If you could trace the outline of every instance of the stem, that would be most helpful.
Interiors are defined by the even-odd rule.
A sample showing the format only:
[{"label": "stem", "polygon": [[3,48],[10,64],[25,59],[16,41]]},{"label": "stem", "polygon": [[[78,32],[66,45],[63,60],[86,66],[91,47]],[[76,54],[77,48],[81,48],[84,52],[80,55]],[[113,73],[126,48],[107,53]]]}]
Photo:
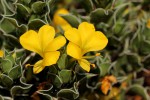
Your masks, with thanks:
[{"label": "stem", "polygon": [[29,61],[30,58],[35,56],[36,53],[31,53],[30,55],[26,57],[27,58],[23,61],[22,65],[23,65],[28,61]]}]

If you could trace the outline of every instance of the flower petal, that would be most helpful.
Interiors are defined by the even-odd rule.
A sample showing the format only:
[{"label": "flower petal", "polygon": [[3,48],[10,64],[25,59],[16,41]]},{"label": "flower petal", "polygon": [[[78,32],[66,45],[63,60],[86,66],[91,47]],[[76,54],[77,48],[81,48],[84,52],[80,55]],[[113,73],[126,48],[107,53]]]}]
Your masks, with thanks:
[{"label": "flower petal", "polygon": [[41,55],[42,57],[42,49],[41,49],[39,40],[38,35],[35,31],[31,30],[30,30],[26,32],[20,37],[20,42],[23,47],[24,48],[31,51],[35,52]]},{"label": "flower petal", "polygon": [[79,65],[85,70],[88,72],[90,71],[90,64],[87,60],[83,59],[79,59],[81,60],[78,60]]},{"label": "flower petal", "polygon": [[36,74],[37,74],[42,71],[42,70],[46,67],[42,65],[43,61],[44,60],[38,60],[40,61],[36,62],[33,68],[33,73]]},{"label": "flower petal", "polygon": [[[61,25],[61,28],[65,31],[66,31],[71,28],[72,28],[70,24],[68,23],[65,25]],[[58,30],[58,32],[59,32],[59,31]]]},{"label": "flower petal", "polygon": [[60,16],[60,14],[68,14],[69,13],[66,9],[62,8],[62,9],[57,10],[54,15],[53,20],[54,24],[57,25],[63,26],[64,25],[69,25],[67,21]]},{"label": "flower petal", "polygon": [[0,57],[3,57],[4,53],[1,49],[0,52]]},{"label": "flower petal", "polygon": [[79,26],[78,29],[80,33],[81,37],[82,45],[83,46],[88,42],[90,38],[93,34],[95,31],[94,25],[86,22],[82,22]]},{"label": "flower petal", "polygon": [[48,44],[53,40],[55,35],[55,31],[54,28],[48,25],[43,25],[45,26],[42,26],[39,30],[38,34],[41,45],[43,51],[44,51]]},{"label": "flower petal", "polygon": [[65,37],[61,36],[59,36],[57,37],[50,42],[45,50],[46,52],[49,51],[55,51],[59,49],[63,46],[65,45],[66,41]]},{"label": "flower petal", "polygon": [[82,44],[79,31],[75,28],[71,28],[67,30],[64,35],[65,35],[66,38],[73,43],[79,46]]},{"label": "flower petal", "polygon": [[150,19],[148,19],[147,23],[146,27],[147,25],[147,28],[150,28]]},{"label": "flower petal", "polygon": [[62,14],[68,14],[69,13],[66,9],[62,8],[60,9],[58,9],[55,13],[53,18],[53,22],[56,28],[56,32],[59,32],[61,30],[57,27],[60,27],[65,31],[69,29],[70,27],[71,29],[71,25],[64,19],[59,15]]},{"label": "flower petal", "polygon": [[84,54],[90,51],[96,51],[101,50],[106,47],[107,43],[108,43],[108,39],[107,38],[102,32],[98,31],[97,31],[94,33],[93,34],[89,39],[91,40],[89,41],[85,44],[83,48],[84,49],[83,53],[84,51]]},{"label": "flower petal", "polygon": [[59,51],[55,51],[53,52],[46,52],[44,53],[43,66],[49,66],[55,64],[56,64],[57,60],[59,59],[60,53]]},{"label": "flower petal", "polygon": [[67,46],[67,54],[72,57],[76,59],[81,59],[82,56],[81,49],[79,48],[80,47],[75,44],[71,42],[69,42]]}]

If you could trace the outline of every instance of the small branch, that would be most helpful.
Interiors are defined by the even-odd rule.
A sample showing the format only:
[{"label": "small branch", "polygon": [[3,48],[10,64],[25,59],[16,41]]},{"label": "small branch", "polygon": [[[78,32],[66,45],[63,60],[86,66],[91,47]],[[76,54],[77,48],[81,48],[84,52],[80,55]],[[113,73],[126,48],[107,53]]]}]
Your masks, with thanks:
[{"label": "small branch", "polygon": [[27,63],[25,62],[28,62],[30,58],[35,56],[36,53],[31,53],[30,55],[26,57],[26,58],[22,64],[23,65]]}]

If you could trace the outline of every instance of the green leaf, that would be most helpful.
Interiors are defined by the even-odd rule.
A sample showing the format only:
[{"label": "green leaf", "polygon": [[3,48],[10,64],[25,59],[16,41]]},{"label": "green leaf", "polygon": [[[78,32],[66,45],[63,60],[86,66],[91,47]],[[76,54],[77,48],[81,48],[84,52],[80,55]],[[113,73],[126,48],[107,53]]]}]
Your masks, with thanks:
[{"label": "green leaf", "polygon": [[7,45],[6,46],[7,48],[12,50],[13,49],[16,47],[19,47],[20,45],[19,41],[17,37],[13,36],[14,34],[13,35],[5,34],[4,36],[6,37],[4,38],[8,40],[6,41],[5,41]]},{"label": "green leaf", "polygon": [[77,80],[81,83],[90,79],[93,77],[98,76],[98,74],[88,73],[78,73],[76,76]]},{"label": "green leaf", "polygon": [[72,71],[70,70],[64,70],[66,69],[62,70],[59,72],[59,76],[61,79],[63,83],[67,83],[72,80]]},{"label": "green leaf", "polygon": [[30,5],[28,4],[32,1],[30,0],[19,0],[18,2],[28,5]]},{"label": "green leaf", "polygon": [[52,10],[54,6],[55,7],[56,0],[47,0],[47,4],[49,11],[51,8]]},{"label": "green leaf", "polygon": [[101,63],[99,67],[100,69],[100,76],[106,76],[104,75],[108,74],[110,66],[110,64],[108,63],[102,63],[102,65]]},{"label": "green leaf", "polygon": [[4,8],[5,10],[3,3],[3,1],[1,0],[0,3],[0,14],[4,14],[5,13]]},{"label": "green leaf", "polygon": [[144,38],[145,38],[150,41],[150,36],[149,32],[150,34],[150,29],[149,28],[145,28],[143,32],[144,34]]},{"label": "green leaf", "polygon": [[67,64],[66,64],[68,60],[67,58],[67,54],[62,54],[57,63],[59,68],[61,69],[61,70],[66,68]]},{"label": "green leaf", "polygon": [[49,68],[49,73],[57,74],[58,72],[58,68],[57,70],[56,66],[47,67]]},{"label": "green leaf", "polygon": [[51,83],[49,86],[49,89],[45,90],[38,90],[37,92],[40,94],[46,94],[50,93],[53,87],[53,85]]},{"label": "green leaf", "polygon": [[70,99],[74,98],[75,100],[74,95],[76,95],[76,92],[70,89],[61,89],[57,94],[58,97],[63,98]]},{"label": "green leaf", "polygon": [[24,24],[19,24],[16,19],[7,17],[3,17],[6,19],[11,23],[13,24],[15,28],[16,28],[21,32],[26,32],[27,30],[27,26]]},{"label": "green leaf", "polygon": [[60,16],[66,20],[72,27],[76,27],[77,28],[79,26],[80,22],[80,20],[75,16],[71,14],[60,14]]},{"label": "green leaf", "polygon": [[49,100],[53,100],[53,98],[50,94],[52,91],[53,86],[51,85],[49,89],[47,90],[40,90],[36,92],[42,95],[48,99]]},{"label": "green leaf", "polygon": [[99,9],[99,7],[104,8],[106,9],[111,7],[113,0],[95,0],[98,2],[96,2],[98,7]]},{"label": "green leaf", "polygon": [[42,26],[46,24],[43,20],[39,19],[33,19],[35,20],[30,20],[28,24],[29,29],[33,29],[36,30],[40,28]]},{"label": "green leaf", "polygon": [[69,100],[73,99],[77,99],[79,97],[79,93],[77,89],[78,85],[77,83],[74,83],[74,87],[69,89],[62,89],[57,93],[57,97],[62,98],[69,99]]},{"label": "green leaf", "polygon": [[3,59],[5,60],[2,60],[2,64],[1,68],[4,74],[5,73],[10,73],[8,72],[12,69],[13,65],[11,61],[7,59]]},{"label": "green leaf", "polygon": [[122,20],[117,21],[115,25],[113,26],[114,28],[114,33],[118,35],[117,36],[125,35],[123,34],[126,33],[121,31],[123,30],[125,26],[125,22],[121,19]]},{"label": "green leaf", "polygon": [[8,76],[4,74],[1,74],[0,77],[0,83],[4,86],[8,87],[8,88],[12,86],[13,82],[13,80]]},{"label": "green leaf", "polygon": [[26,18],[30,16],[31,12],[31,9],[28,7],[20,3],[17,3],[16,6],[17,6],[17,10],[18,14],[22,15],[22,17],[26,17]]},{"label": "green leaf", "polygon": [[[21,86],[26,87],[31,87],[33,85],[31,84],[27,84],[27,79],[26,78],[22,76],[20,79]],[[24,73],[23,72],[23,74],[24,74]]]},{"label": "green leaf", "polygon": [[144,77],[140,77],[142,78],[138,78],[133,80],[134,84],[138,84],[142,86],[144,83]]},{"label": "green leaf", "polygon": [[5,33],[9,33],[14,31],[15,29],[14,25],[7,20],[8,19],[3,18],[0,23],[0,29],[2,29]]},{"label": "green leaf", "polygon": [[45,5],[46,6],[45,2],[40,1],[36,1],[38,2],[34,2],[31,6],[31,10],[32,9],[34,13],[41,13],[44,9]]},{"label": "green leaf", "polygon": [[32,14],[29,19],[29,22],[35,19],[39,19],[40,17],[40,16],[36,14]]},{"label": "green leaf", "polygon": [[92,0],[78,0],[81,5],[82,3],[82,5],[88,13],[94,9],[94,6]]},{"label": "green leaf", "polygon": [[3,17],[3,19],[0,24],[1,24],[1,28],[5,31],[4,32],[8,33],[13,32],[16,28],[18,30],[22,33],[26,31],[27,30],[27,26],[23,24],[19,25],[16,19],[7,17]]},{"label": "green leaf", "polygon": [[11,56],[13,55],[9,55],[4,58],[7,60],[9,60],[12,64],[13,66],[15,63],[15,61],[13,57]]},{"label": "green leaf", "polygon": [[17,67],[13,67],[10,71],[8,75],[8,76],[14,80],[15,79],[19,78],[21,75],[21,66],[15,66]]},{"label": "green leaf", "polygon": [[140,50],[142,54],[149,54],[150,52],[150,40],[148,41],[143,40],[143,42],[142,42]]},{"label": "green leaf", "polygon": [[111,16],[113,12],[110,10],[106,10],[102,8],[97,8],[99,9],[96,9],[90,13],[90,21],[93,23],[105,22],[108,21],[109,17]]},{"label": "green leaf", "polygon": [[142,85],[134,84],[136,85],[132,85],[129,89],[128,91],[132,93],[134,93],[143,97],[144,100],[150,100],[150,98],[148,94],[146,89],[141,86]]},{"label": "green leaf", "polygon": [[[141,61],[142,63],[141,58],[138,54],[134,53],[127,53],[127,56],[128,62],[132,64],[133,65],[135,66],[133,66],[134,70],[138,70],[141,69],[142,65]],[[132,58],[132,62],[131,60]]]},{"label": "green leaf", "polygon": [[17,95],[15,94],[19,95],[22,95],[27,94],[30,90],[32,86],[32,84],[27,84],[26,81],[25,77],[21,77],[20,79],[21,87],[20,85],[16,85],[11,88],[10,92],[12,96],[13,97]]},{"label": "green leaf", "polygon": [[15,8],[12,1],[11,0],[7,1],[5,0],[1,0],[0,3],[0,15],[2,12],[2,15],[11,15],[15,12]]},{"label": "green leaf", "polygon": [[14,98],[14,96],[19,95],[27,94],[30,90],[32,86],[33,85],[31,85],[27,87],[17,86],[13,86],[10,91],[11,91],[11,94]]},{"label": "green leaf", "polygon": [[62,82],[61,78],[57,75],[50,73],[49,72],[47,76],[49,81],[50,80],[51,80],[53,85],[57,87],[58,88],[60,88],[61,87],[63,82]]}]

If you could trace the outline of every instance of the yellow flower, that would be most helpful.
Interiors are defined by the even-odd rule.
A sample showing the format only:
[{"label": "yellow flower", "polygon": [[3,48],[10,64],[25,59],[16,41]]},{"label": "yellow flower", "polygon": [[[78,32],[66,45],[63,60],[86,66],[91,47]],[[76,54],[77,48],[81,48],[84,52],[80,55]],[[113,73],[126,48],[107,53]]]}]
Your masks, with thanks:
[{"label": "yellow flower", "polygon": [[38,61],[39,62],[36,62],[33,68],[33,72],[36,73],[38,73],[42,71],[45,67],[45,66],[49,66],[53,64],[57,64],[56,63],[59,57],[60,53],[60,52],[56,50],[60,49],[66,42],[66,40],[63,36],[59,36],[55,38],[54,39],[55,33],[55,32],[54,28],[48,25],[46,25],[42,26],[39,30],[38,33],[33,30],[30,30],[24,33],[20,38],[20,42],[23,47],[28,50],[38,53],[43,59]]},{"label": "yellow flower", "polygon": [[0,52],[0,57],[3,57],[4,53],[1,49]]},{"label": "yellow flower", "polygon": [[147,22],[147,26],[146,24],[147,28],[150,28],[150,18]]},{"label": "yellow flower", "polygon": [[[56,27],[60,26],[64,31],[65,31],[70,28],[71,28],[71,25],[64,19],[59,15],[64,14],[69,14],[69,13],[66,9],[62,8],[60,9],[58,9],[55,13],[53,18],[53,22]],[[56,28],[57,30],[58,32],[58,28]]]},{"label": "yellow flower", "polygon": [[83,55],[87,53],[87,52],[94,51],[102,50],[107,45],[108,41],[108,40],[105,35],[101,32],[99,31],[95,31],[95,29],[93,25],[94,24],[86,23],[88,22],[83,22],[79,25],[78,29],[74,28],[72,28],[68,29],[65,33],[65,37],[70,41],[68,45],[67,46],[67,54],[76,59],[77,59],[78,62],[81,67],[88,72],[90,71],[90,63],[84,58],[89,58]]}]

